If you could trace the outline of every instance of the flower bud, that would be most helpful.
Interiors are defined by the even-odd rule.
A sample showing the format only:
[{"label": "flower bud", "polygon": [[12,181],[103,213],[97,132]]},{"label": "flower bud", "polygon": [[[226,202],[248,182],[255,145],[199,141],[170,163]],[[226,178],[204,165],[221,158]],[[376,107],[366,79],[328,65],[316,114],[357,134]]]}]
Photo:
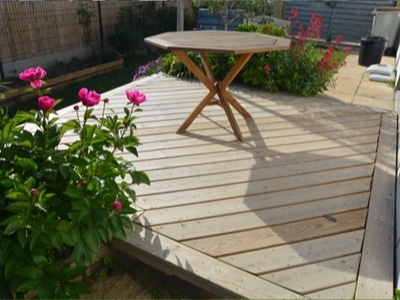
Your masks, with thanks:
[{"label": "flower bud", "polygon": [[80,110],[79,109],[79,105],[76,105],[72,108],[76,111]]},{"label": "flower bud", "polygon": [[38,194],[39,193],[37,189],[36,188],[32,188],[34,189],[31,189],[31,195],[34,197],[36,197]]},{"label": "flower bud", "polygon": [[107,98],[106,97],[103,101],[105,102],[103,103],[109,103],[109,99]]},{"label": "flower bud", "polygon": [[122,203],[118,201],[116,201],[115,203],[114,201],[113,207],[114,211],[119,212],[122,208]]}]

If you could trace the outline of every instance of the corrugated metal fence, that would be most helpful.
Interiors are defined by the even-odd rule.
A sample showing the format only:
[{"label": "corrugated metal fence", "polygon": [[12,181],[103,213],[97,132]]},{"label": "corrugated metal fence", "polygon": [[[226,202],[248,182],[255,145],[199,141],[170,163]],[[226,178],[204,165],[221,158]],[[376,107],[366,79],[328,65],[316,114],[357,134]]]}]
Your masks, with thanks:
[{"label": "corrugated metal fence", "polygon": [[372,12],[378,7],[387,6],[393,6],[393,0],[381,1],[376,1],[285,1],[284,6],[283,19],[289,19],[291,15],[291,11],[293,7],[297,8],[299,13],[298,18],[299,22],[307,29],[310,19],[313,13],[320,15],[323,19],[322,34],[321,38],[328,40],[335,40],[338,35],[342,35],[344,40],[350,42],[359,42],[362,37],[371,33],[373,24],[373,16]]}]

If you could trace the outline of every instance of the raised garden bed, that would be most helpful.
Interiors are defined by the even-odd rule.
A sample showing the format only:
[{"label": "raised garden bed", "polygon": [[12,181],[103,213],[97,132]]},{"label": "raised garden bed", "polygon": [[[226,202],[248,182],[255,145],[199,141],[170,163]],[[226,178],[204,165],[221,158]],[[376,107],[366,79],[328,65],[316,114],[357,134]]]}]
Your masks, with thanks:
[{"label": "raised garden bed", "polygon": [[[70,73],[46,80],[46,87],[51,87],[53,92],[59,90],[69,84],[82,81],[94,76],[106,73],[119,68],[123,67],[125,59],[121,58],[116,60],[84,69]],[[10,100],[17,98],[19,102],[30,98],[34,95],[30,92],[26,92],[27,85],[23,87],[18,88],[13,91],[7,92],[2,93],[3,97],[3,101],[0,101],[0,106],[7,106]]]}]

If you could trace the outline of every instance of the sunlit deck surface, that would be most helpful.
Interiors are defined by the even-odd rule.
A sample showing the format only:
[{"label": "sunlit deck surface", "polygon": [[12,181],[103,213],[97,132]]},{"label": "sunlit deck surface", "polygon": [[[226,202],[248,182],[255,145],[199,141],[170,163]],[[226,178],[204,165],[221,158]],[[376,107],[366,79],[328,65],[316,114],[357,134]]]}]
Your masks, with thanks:
[{"label": "sunlit deck surface", "polygon": [[[187,280],[221,297],[267,298],[390,299],[393,293],[393,243],[397,115],[393,112],[348,104],[325,96],[302,98],[281,93],[271,94],[257,89],[233,85],[229,90],[254,118],[246,120],[235,114],[244,137],[243,143],[236,139],[222,109],[217,106],[208,106],[184,134],[175,134],[177,129],[207,92],[201,83],[157,75],[134,82],[104,94],[117,113],[121,113],[126,102],[125,89],[139,89],[149,97],[138,116],[136,134],[140,139],[139,158],[123,153],[126,159],[133,161],[138,169],[146,171],[152,181],[151,186],[134,186],[138,196],[137,206],[138,212],[133,218],[134,230],[129,233],[126,241],[114,240],[113,246],[163,271]],[[70,108],[62,110],[61,117],[73,116],[75,112]]]}]

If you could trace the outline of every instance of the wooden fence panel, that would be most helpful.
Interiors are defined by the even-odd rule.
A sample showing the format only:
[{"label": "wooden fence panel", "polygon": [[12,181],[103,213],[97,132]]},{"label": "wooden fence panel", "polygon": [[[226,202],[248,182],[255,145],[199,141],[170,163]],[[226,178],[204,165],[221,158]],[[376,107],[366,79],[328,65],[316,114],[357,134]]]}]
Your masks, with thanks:
[{"label": "wooden fence panel", "polygon": [[96,48],[100,47],[101,40],[100,36],[99,5],[101,10],[103,35],[105,41],[113,32],[118,19],[117,19],[120,9],[128,5],[138,5],[138,2],[126,1],[103,1],[99,3],[96,1],[36,1],[32,2],[18,1],[0,1],[0,59],[2,63],[9,63],[34,57],[57,53],[86,47],[83,38],[83,26],[79,24],[78,9],[83,7],[92,13],[91,26],[93,40],[92,45]]}]

